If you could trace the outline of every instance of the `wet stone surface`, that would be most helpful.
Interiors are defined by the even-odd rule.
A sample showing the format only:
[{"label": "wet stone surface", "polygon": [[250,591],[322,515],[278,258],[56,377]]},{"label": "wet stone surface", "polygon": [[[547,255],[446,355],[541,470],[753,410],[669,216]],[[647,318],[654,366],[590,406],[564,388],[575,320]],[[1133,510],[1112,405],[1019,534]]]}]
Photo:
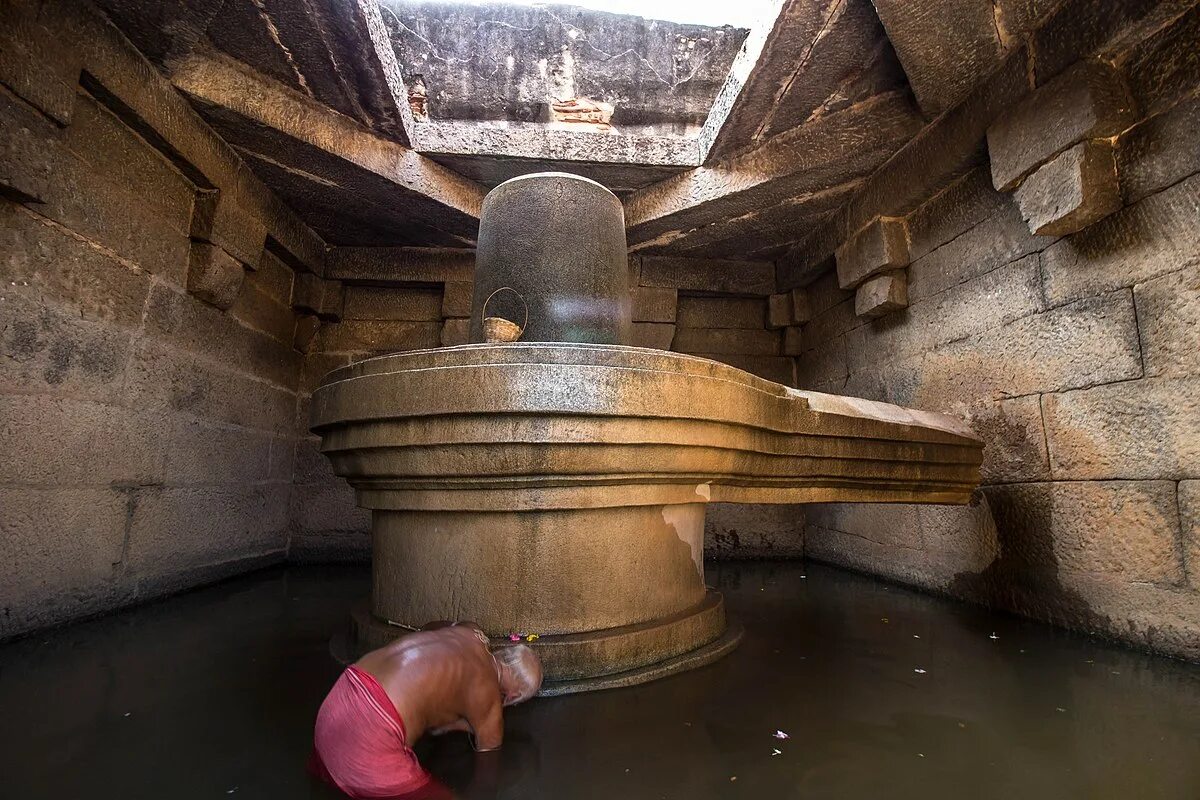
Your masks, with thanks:
[{"label": "wet stone surface", "polygon": [[[509,711],[505,748],[488,759],[475,756],[461,734],[419,744],[422,761],[461,797],[646,798],[830,797],[953,798],[1194,798],[1200,795],[1200,667],[1138,653],[1031,622],[929,597],[844,572],[802,563],[728,563],[712,568],[707,576],[748,630],[739,650],[716,665],[641,687],[543,700]],[[345,625],[349,609],[369,588],[366,569],[305,567],[264,571],[142,608],[0,646],[0,770],[5,798],[329,798],[339,795],[311,781],[304,771],[315,711],[338,670],[327,653],[329,633]]]}]

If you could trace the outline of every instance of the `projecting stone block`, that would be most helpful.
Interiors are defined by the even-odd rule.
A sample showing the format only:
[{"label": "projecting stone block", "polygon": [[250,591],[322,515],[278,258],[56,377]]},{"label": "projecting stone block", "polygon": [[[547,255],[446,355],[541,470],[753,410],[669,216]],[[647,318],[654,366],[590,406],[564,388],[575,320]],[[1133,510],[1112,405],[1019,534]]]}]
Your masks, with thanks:
[{"label": "projecting stone block", "polygon": [[768,299],[768,310],[767,327],[774,329],[779,329],[794,324],[793,307],[790,293],[771,295]]},{"label": "projecting stone block", "polygon": [[859,286],[855,298],[855,312],[858,317],[875,318],[907,306],[907,283],[904,271],[896,271],[874,277]]},{"label": "projecting stone block", "polygon": [[198,298],[222,310],[228,310],[236,300],[245,275],[243,264],[225,252],[221,247],[203,242],[193,242],[190,254],[187,288],[189,292]]},{"label": "projecting stone block", "polygon": [[258,217],[235,203],[228,193],[219,191],[197,192],[191,223],[191,238],[219,245],[234,257],[241,261],[250,269],[257,269],[265,244],[267,231],[266,226]]},{"label": "projecting stone block", "polygon": [[469,318],[471,314],[473,295],[473,282],[467,281],[447,281],[444,285],[441,307],[441,317],[446,318]]},{"label": "projecting stone block", "polygon": [[440,343],[442,347],[462,345],[469,343],[470,318],[448,318],[443,321],[440,336]]},{"label": "projecting stone block", "polygon": [[335,321],[341,318],[344,301],[343,285],[338,281],[324,280],[310,273],[302,273],[297,275],[293,285],[291,304],[294,309],[315,313],[322,318]]},{"label": "projecting stone block", "polygon": [[1066,148],[1085,140],[1111,137],[1128,128],[1135,120],[1133,104],[1118,72],[1112,67],[1102,62],[1090,60],[1081,62],[1036,91],[1007,114],[1002,116],[988,128],[987,137],[993,183],[997,190],[1012,191],[1025,176]]},{"label": "projecting stone block", "polygon": [[906,229],[903,219],[882,217],[874,220],[838,248],[836,252],[837,273],[839,286],[844,289],[856,287],[868,278],[879,273],[905,267],[910,263]]},{"label": "projecting stone block", "polygon": [[799,326],[790,326],[784,329],[784,335],[783,352],[785,356],[799,356],[802,352],[803,339],[802,334],[802,328]]},{"label": "projecting stone block", "polygon": [[795,288],[790,291],[790,295],[792,310],[792,324],[802,324],[812,320],[812,305],[810,299],[808,290],[804,288]]},{"label": "projecting stone block", "polygon": [[631,290],[632,304],[632,322],[637,323],[675,323],[678,301],[678,290],[674,288],[662,287],[643,287],[637,286]]},{"label": "projecting stone block", "polygon": [[1107,140],[1092,140],[1076,145],[1045,164],[1028,177],[1016,190],[1015,197],[1023,217],[1032,233],[1044,236],[1058,236],[1077,232],[1121,208],[1121,200],[1112,145]]},{"label": "projecting stone block", "polygon": [[673,324],[634,322],[632,327],[633,341],[634,346],[667,350],[671,349],[677,326]]},{"label": "projecting stone block", "polygon": [[294,347],[301,352],[309,353],[321,325],[320,319],[315,315],[307,314],[302,316],[297,320],[293,340]]}]

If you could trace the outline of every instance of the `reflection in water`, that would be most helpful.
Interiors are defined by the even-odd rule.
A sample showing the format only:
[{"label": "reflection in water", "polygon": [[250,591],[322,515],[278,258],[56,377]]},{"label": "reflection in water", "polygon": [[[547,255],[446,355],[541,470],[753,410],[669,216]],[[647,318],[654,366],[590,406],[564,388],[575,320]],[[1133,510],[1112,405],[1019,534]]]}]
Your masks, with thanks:
[{"label": "reflection in water", "polygon": [[[419,743],[422,762],[461,798],[735,798],[786,797],[875,798],[1200,797],[1200,667],[1128,651],[1019,619],[932,598],[847,573],[799,563],[720,564],[707,574],[748,630],[737,652],[710,667],[640,687],[533,702],[509,711],[505,749],[481,758],[462,734]],[[328,657],[329,633],[344,627],[348,610],[370,582],[366,569],[306,567],[266,571],[128,612],[0,646],[0,772],[4,797],[176,798],[209,797],[329,798],[337,794],[309,780],[303,769],[315,711],[339,669]]]}]

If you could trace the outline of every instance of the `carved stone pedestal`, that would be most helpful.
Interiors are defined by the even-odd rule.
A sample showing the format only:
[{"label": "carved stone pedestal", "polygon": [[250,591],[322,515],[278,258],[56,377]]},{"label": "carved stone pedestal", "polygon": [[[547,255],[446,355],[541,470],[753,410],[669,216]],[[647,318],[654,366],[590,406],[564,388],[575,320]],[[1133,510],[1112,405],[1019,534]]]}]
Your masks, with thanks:
[{"label": "carved stone pedestal", "polygon": [[501,645],[510,633],[535,633],[550,693],[630,684],[706,663],[732,649],[739,634],[726,620],[721,596],[703,585],[703,514],[706,502],[966,502],[977,480],[982,446],[954,419],[871,402],[793,390],[710,360],[647,349],[607,345],[519,344],[465,346],[399,354],[359,362],[331,373],[313,396],[312,424],[336,473],[349,480],[373,515],[373,589],[370,604],[355,614],[353,650],[370,649],[432,619],[476,621]]}]

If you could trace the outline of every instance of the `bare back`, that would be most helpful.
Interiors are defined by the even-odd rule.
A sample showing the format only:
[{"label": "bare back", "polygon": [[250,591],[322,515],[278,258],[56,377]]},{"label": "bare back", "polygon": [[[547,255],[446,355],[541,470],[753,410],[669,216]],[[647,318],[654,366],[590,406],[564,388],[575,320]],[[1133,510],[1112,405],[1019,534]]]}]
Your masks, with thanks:
[{"label": "bare back", "polygon": [[409,634],[386,646],[365,655],[356,665],[376,678],[390,697],[404,723],[409,743],[414,743],[423,733],[449,730],[468,730],[474,733],[476,749],[485,750],[499,748],[503,734],[501,689],[495,661],[476,633],[477,627],[463,624]]}]

